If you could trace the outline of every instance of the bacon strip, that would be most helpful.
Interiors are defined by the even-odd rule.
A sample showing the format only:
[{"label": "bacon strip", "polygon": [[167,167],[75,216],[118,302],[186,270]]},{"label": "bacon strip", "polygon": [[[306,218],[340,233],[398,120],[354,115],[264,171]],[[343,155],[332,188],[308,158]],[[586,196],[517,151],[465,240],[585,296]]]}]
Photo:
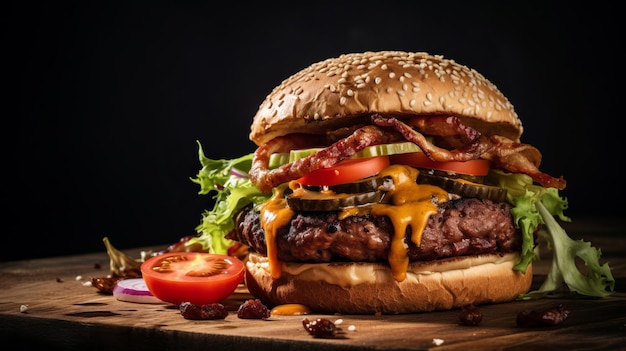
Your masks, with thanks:
[{"label": "bacon strip", "polygon": [[249,176],[252,182],[263,192],[271,192],[272,188],[284,183],[301,177],[315,170],[330,167],[341,161],[350,157],[359,151],[368,146],[392,142],[398,139],[394,133],[385,132],[376,126],[370,125],[358,129],[352,134],[313,154],[306,157],[272,170],[268,168],[270,154],[285,149],[293,149],[294,138],[286,137],[277,138],[260,147],[255,151]]},{"label": "bacon strip", "polygon": [[[491,148],[491,144],[486,139],[481,137],[481,133],[474,129],[463,125],[457,117],[428,117],[430,135],[451,135],[451,131],[461,136],[467,142],[463,147],[452,150],[447,150],[436,146],[429,142],[424,135],[405,123],[393,117],[384,117],[379,115],[375,115],[371,117],[374,124],[384,126],[392,126],[404,136],[406,140],[411,141],[418,145],[427,156],[434,161],[442,162],[449,161],[466,161],[476,159]],[[427,127],[423,122],[424,129]]]},{"label": "bacon strip", "polygon": [[[492,161],[492,167],[515,173],[527,174],[536,182],[545,187],[554,187],[561,190],[565,188],[567,182],[562,178],[555,178],[538,170],[542,154],[533,146],[516,142],[501,136],[484,136],[477,130],[462,124],[459,118],[452,116],[438,116],[416,117],[409,119],[407,124],[393,117],[386,117],[376,114],[371,117],[373,124],[358,128],[352,134],[313,154],[306,157],[272,170],[269,169],[269,159],[271,154],[278,152],[287,152],[291,150],[326,144],[326,136],[315,136],[300,134],[279,137],[258,148],[255,152],[249,176],[251,180],[261,191],[269,193],[275,187],[283,183],[297,179],[315,170],[330,167],[368,146],[398,141],[403,138],[418,145],[428,157],[435,161],[443,162],[450,161],[466,161],[481,158]],[[431,143],[423,134],[439,136],[458,136],[461,146],[452,150],[438,147]]]},{"label": "bacon strip", "polygon": [[489,152],[483,155],[483,158],[491,160],[491,167],[515,173],[522,173],[528,175],[536,182],[545,187],[553,187],[561,190],[566,187],[566,182],[563,177],[555,178],[538,170],[542,156],[539,150],[532,146],[527,144],[517,143],[511,140],[501,136],[492,136],[490,139],[495,146]]},{"label": "bacon strip", "polygon": [[515,173],[520,173],[528,175],[536,182],[545,187],[553,187],[561,190],[566,187],[566,182],[563,177],[555,178],[542,172],[538,168],[541,161],[541,154],[539,150],[528,144],[517,143],[505,137],[495,135],[488,138],[480,134],[480,132],[462,124],[457,117],[436,116],[432,117],[416,117],[409,120],[410,123],[428,135],[446,136],[455,135],[460,136],[462,141],[468,142],[463,146],[452,151],[437,147],[430,142],[419,132],[408,125],[392,117],[383,117],[379,115],[373,115],[372,120],[376,125],[392,126],[401,133],[408,140],[417,144],[429,158],[435,161],[443,162],[448,161],[464,161],[481,158],[492,160],[492,167]]}]

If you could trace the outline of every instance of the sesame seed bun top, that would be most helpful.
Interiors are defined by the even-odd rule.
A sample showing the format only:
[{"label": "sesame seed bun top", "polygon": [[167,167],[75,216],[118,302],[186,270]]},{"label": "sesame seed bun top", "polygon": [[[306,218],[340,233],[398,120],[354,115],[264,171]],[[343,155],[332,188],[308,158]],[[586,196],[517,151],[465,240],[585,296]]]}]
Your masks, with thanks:
[{"label": "sesame seed bun top", "polygon": [[523,131],[523,127],[513,106],[497,87],[475,70],[438,55],[395,51],[382,51],[346,54],[315,63],[286,79],[269,94],[261,105],[251,124],[250,140],[260,146],[276,137],[293,133],[321,134],[344,127],[361,123],[369,125],[368,118],[372,113],[391,114],[398,118],[409,117],[416,114],[451,115],[460,117],[464,123],[477,129],[487,135],[497,134],[518,141]]}]

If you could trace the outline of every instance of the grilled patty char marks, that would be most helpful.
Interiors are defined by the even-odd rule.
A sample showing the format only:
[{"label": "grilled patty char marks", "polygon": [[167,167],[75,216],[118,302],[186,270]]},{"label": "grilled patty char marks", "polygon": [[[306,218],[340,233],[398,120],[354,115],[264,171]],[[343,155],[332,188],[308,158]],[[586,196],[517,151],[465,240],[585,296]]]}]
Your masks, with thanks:
[{"label": "grilled patty char marks", "polygon": [[[442,258],[489,253],[504,253],[518,251],[521,245],[521,237],[517,235],[510,213],[511,206],[507,203],[500,203],[473,198],[461,198],[438,205],[438,213],[430,217],[419,246],[410,241],[410,226],[407,230],[408,255],[411,261],[429,261]],[[387,217],[363,216],[353,216],[342,220],[338,220],[338,212],[297,212],[291,222],[291,226],[281,228],[277,234],[278,258],[283,261],[302,262],[361,261],[374,262],[387,260],[393,229],[391,222]],[[266,255],[265,235],[260,225],[259,214],[247,206],[236,218],[236,229],[226,237],[243,242],[261,254]]]}]

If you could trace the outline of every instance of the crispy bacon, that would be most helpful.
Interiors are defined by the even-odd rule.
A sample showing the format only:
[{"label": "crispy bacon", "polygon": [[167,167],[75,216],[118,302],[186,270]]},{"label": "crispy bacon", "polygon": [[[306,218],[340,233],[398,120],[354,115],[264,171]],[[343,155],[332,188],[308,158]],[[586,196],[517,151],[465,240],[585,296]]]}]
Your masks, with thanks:
[{"label": "crispy bacon", "polygon": [[[458,117],[450,116],[435,116],[413,117],[405,123],[396,118],[376,114],[371,117],[373,125],[369,125],[358,128],[350,135],[313,154],[306,157],[272,170],[269,169],[269,158],[272,153],[324,144],[327,136],[314,136],[301,134],[279,137],[258,148],[255,152],[251,169],[249,173],[252,182],[263,192],[270,192],[272,188],[286,182],[297,179],[314,170],[330,167],[341,161],[350,157],[360,150],[368,146],[397,141],[403,138],[418,145],[428,157],[435,161],[465,161],[481,158],[492,161],[492,167],[515,173],[527,174],[536,182],[546,187],[565,188],[567,182],[562,178],[555,178],[538,170],[542,154],[533,146],[516,142],[501,136],[484,136],[477,130],[463,124]],[[424,134],[432,136],[456,137],[460,143],[460,147],[450,150],[436,146],[426,138]]]},{"label": "crispy bacon", "polygon": [[373,145],[388,143],[397,140],[397,134],[385,132],[375,125],[369,125],[358,129],[352,134],[313,154],[272,170],[268,167],[270,155],[277,150],[289,149],[289,145],[294,143],[294,138],[284,137],[277,138],[258,148],[255,153],[249,175],[252,182],[263,192],[270,192],[272,188],[284,183],[301,177],[315,170],[330,167],[339,162],[350,157],[364,148]]},{"label": "crispy bacon", "polygon": [[555,178],[538,170],[538,166],[540,165],[542,156],[539,150],[532,146],[527,144],[517,143],[511,140],[501,136],[493,136],[489,139],[493,142],[494,146],[489,152],[483,155],[483,158],[491,160],[491,167],[515,173],[522,173],[528,175],[536,182],[545,187],[553,187],[561,190],[566,187],[566,182],[563,177]]},{"label": "crispy bacon", "polygon": [[457,117],[430,117],[427,124],[421,123],[424,128],[431,132],[429,135],[433,135],[448,136],[452,130],[468,142],[463,147],[452,150],[447,150],[436,146],[429,142],[424,135],[405,123],[393,117],[384,117],[377,114],[372,117],[373,123],[383,126],[392,126],[404,136],[406,140],[411,141],[418,145],[427,156],[431,159],[438,162],[453,161],[466,161],[476,159],[482,154],[492,147],[484,138],[481,138],[481,133],[474,129],[463,125]]}]

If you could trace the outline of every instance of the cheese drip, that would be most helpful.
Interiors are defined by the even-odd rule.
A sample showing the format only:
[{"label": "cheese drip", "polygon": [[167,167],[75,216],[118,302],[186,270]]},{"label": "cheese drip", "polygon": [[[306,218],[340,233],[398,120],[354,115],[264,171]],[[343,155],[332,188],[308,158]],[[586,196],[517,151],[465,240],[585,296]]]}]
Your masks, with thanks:
[{"label": "cheese drip", "polygon": [[[392,222],[394,229],[388,259],[395,281],[403,281],[406,277],[406,273],[409,262],[405,240],[406,229],[410,226],[412,231],[411,241],[420,246],[421,236],[430,215],[438,211],[433,199],[440,203],[448,200],[448,193],[437,186],[416,183],[419,171],[412,167],[401,165],[392,165],[380,172],[379,176],[389,178],[393,182],[392,186],[385,187],[390,201],[385,204],[372,204],[371,213],[378,216],[387,216]],[[278,259],[276,241],[276,234],[278,229],[288,224],[295,213],[287,205],[283,195],[283,190],[277,190],[272,197],[260,209],[260,222],[265,234],[269,271],[274,280],[280,278],[282,271],[282,264]],[[345,209],[342,213],[341,218],[351,215],[357,215],[368,210],[361,208],[350,211]],[[297,185],[289,184],[292,189]]]},{"label": "cheese drip", "polygon": [[260,222],[265,234],[268,261],[270,274],[275,279],[280,278],[282,271],[282,267],[278,259],[276,244],[276,234],[278,229],[289,224],[290,220],[294,216],[294,212],[287,206],[283,194],[283,190],[276,190],[271,199],[266,202],[260,209]]},{"label": "cheese drip", "polygon": [[402,165],[393,165],[380,172],[379,176],[392,178],[393,186],[388,187],[388,195],[391,201],[387,204],[374,204],[371,211],[372,215],[385,216],[391,219],[394,229],[388,259],[394,279],[399,282],[404,280],[409,262],[405,240],[406,229],[410,226],[412,232],[411,241],[419,246],[421,242],[421,237],[430,215],[437,212],[437,208],[433,201],[434,200],[440,203],[448,200],[447,192],[436,186],[425,184],[417,184],[416,180],[419,173],[418,169]]}]

